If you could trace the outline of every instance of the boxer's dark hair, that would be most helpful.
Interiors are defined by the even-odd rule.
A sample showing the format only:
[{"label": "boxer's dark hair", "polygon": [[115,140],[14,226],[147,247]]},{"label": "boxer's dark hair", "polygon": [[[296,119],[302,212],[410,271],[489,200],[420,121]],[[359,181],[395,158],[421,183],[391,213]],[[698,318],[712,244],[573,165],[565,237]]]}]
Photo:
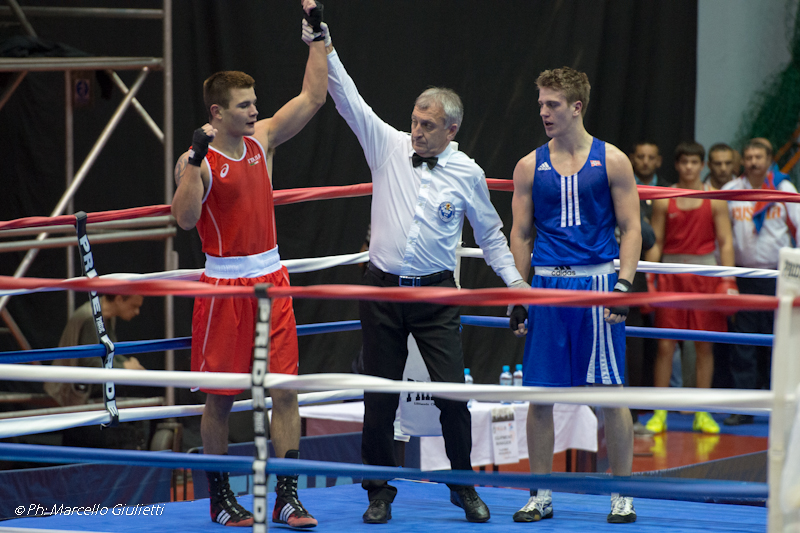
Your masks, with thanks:
[{"label": "boxer's dark hair", "polygon": [[702,145],[694,141],[685,141],[680,143],[679,143],[674,152],[674,159],[677,163],[682,156],[696,156],[700,157],[701,161],[705,161],[705,150]]},{"label": "boxer's dark hair", "polygon": [[237,71],[220,71],[210,76],[203,84],[203,91],[204,103],[210,119],[211,117],[211,106],[216,104],[226,109],[230,103],[231,93],[231,89],[247,89],[255,87],[255,80],[249,75],[243,72]]}]

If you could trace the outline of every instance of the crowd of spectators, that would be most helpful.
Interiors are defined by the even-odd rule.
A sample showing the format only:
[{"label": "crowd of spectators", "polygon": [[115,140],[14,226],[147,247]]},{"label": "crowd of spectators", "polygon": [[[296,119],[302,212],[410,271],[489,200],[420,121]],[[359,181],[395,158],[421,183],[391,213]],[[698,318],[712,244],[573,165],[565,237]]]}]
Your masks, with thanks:
[{"label": "crowd of spectators", "polygon": [[[796,245],[800,223],[800,205],[794,203],[706,200],[690,198],[641,201],[643,237],[643,259],[661,262],[777,269],[779,248]],[[773,147],[766,138],[755,138],[746,143],[741,152],[724,143],[713,144],[708,151],[707,171],[703,177],[706,152],[703,146],[694,142],[681,142],[674,151],[674,163],[679,182],[671,184],[657,175],[663,161],[660,148],[653,142],[645,141],[636,144],[629,155],[638,185],[704,190],[764,189],[797,192],[795,186],[773,161]],[[681,342],[666,340],[652,341],[630,338],[627,347],[628,385],[681,386],[683,375],[679,365],[691,353],[695,360],[693,382],[698,387],[720,386],[741,389],[769,388],[771,349],[767,347]],[[747,333],[773,333],[773,314],[765,311],[741,311],[729,316],[717,312],[643,308],[638,312],[631,312],[626,323],[632,326],[648,326]],[[763,278],[712,278],[687,274],[647,275],[638,273],[633,285],[636,291],[707,292],[775,295],[776,280]],[[645,425],[639,423],[634,412],[635,431],[641,435],[666,431],[666,411],[656,411]],[[705,413],[696,413],[693,428],[704,433],[719,433],[719,425]],[[753,422],[752,416],[733,414],[724,419],[726,426]],[[654,243],[648,247],[647,230],[655,233]]]}]

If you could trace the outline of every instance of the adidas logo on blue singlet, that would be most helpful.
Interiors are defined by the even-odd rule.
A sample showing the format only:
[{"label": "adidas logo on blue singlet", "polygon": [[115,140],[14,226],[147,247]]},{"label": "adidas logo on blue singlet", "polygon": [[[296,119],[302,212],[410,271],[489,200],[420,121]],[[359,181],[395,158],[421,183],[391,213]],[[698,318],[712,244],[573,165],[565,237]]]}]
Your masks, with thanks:
[{"label": "adidas logo on blue singlet", "polygon": [[539,165],[537,169],[539,171],[544,171],[551,170],[551,168],[547,162],[546,161]]},{"label": "adidas logo on blue singlet", "polygon": [[577,272],[576,272],[569,266],[555,266],[552,271],[552,277],[572,277],[577,276]]}]

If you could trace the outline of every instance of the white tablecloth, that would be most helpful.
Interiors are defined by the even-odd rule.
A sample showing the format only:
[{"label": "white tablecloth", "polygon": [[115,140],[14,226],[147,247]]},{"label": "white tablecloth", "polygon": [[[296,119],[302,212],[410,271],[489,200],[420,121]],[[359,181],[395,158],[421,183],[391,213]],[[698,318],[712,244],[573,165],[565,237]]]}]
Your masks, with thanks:
[{"label": "white tablecloth", "polygon": [[[498,403],[475,402],[470,409],[472,420],[472,436],[473,444],[471,458],[473,466],[493,465],[492,432],[492,410],[499,407],[514,407],[519,459],[528,458],[526,433],[527,403],[517,403],[509,405],[502,405]],[[556,404],[554,410],[555,438],[555,453],[568,449],[579,449],[597,452],[597,420],[593,412],[586,406]],[[332,420],[348,422],[363,422],[364,409],[363,402],[348,402],[336,404],[304,406],[300,408],[300,416],[306,418]],[[421,437],[420,452],[421,470],[436,470],[449,469],[450,465],[445,453],[443,437]]]}]

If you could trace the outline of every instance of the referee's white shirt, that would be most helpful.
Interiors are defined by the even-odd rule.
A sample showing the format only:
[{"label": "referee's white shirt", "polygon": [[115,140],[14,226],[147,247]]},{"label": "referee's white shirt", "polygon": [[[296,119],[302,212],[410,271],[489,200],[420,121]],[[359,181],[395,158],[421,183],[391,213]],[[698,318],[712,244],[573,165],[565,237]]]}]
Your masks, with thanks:
[{"label": "referee's white shirt", "polygon": [[329,91],[339,112],[356,135],[362,147],[372,174],[373,188],[371,217],[370,262],[385,272],[403,276],[421,276],[445,270],[454,271],[456,264],[456,248],[460,238],[465,214],[472,225],[476,242],[482,248],[486,261],[507,285],[522,278],[516,268],[505,237],[501,231],[502,223],[491,202],[483,170],[453,142],[439,155],[437,165],[430,171],[426,163],[414,168],[410,159],[413,153],[410,134],[398,131],[380,119],[364,101],[334,50],[328,55]]}]

